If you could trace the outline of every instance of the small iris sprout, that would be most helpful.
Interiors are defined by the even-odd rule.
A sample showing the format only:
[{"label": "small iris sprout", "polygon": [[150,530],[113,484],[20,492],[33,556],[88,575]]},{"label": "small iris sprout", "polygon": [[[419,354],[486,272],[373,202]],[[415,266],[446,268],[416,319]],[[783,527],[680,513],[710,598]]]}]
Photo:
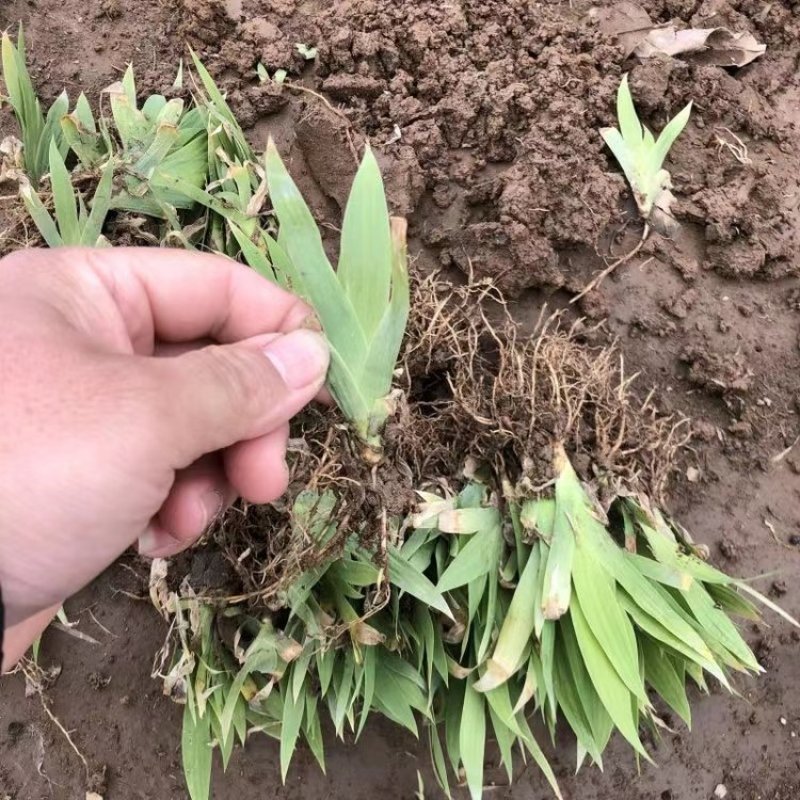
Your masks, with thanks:
[{"label": "small iris sprout", "polygon": [[675,224],[669,209],[672,201],[670,173],[662,166],[670,149],[688,122],[692,106],[691,102],[680,111],[666,126],[657,139],[639,120],[631,94],[626,74],[619,87],[617,97],[617,114],[619,128],[601,128],[601,135],[619,163],[633,191],[639,212],[645,221],[659,227],[671,227]]}]

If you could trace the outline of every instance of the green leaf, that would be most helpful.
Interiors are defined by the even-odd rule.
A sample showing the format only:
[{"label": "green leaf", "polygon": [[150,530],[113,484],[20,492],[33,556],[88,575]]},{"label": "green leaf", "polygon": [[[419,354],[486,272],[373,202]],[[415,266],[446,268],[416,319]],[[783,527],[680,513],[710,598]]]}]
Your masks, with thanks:
[{"label": "green leaf", "polygon": [[429,687],[432,685],[433,678],[435,643],[436,634],[434,630],[434,625],[428,608],[422,604],[415,604],[414,613],[414,626],[418,632],[422,645],[420,648],[420,659],[419,666],[421,667],[424,660],[426,668],[425,673],[426,682]]},{"label": "green leaf", "polygon": [[[690,633],[689,639],[682,638],[683,630],[679,630],[678,634],[674,633],[659,621],[649,615],[625,592],[619,592],[620,601],[636,625],[659,642],[666,645],[675,652],[684,656],[712,674],[724,685],[729,685],[724,673],[716,661],[713,654],[708,646],[692,627],[688,626],[683,618],[676,615],[676,619],[681,619],[680,626],[685,626]],[[674,613],[671,608],[669,613]]]},{"label": "green leaf", "polygon": [[[165,96],[160,94],[153,94],[146,98],[141,110],[142,115],[151,123],[155,123],[158,119],[163,110],[167,105],[167,100]],[[135,90],[131,93],[126,92],[126,95],[135,103]],[[152,130],[149,134],[152,135]]]},{"label": "green leaf", "polygon": [[653,135],[639,121],[629,88],[627,75],[624,75],[617,94],[617,112],[619,129],[605,128],[600,131],[603,138],[620,164],[633,191],[638,208],[644,218],[648,219],[662,196],[668,200],[669,196],[664,194],[669,190],[670,174],[661,168],[671,146],[685,126],[691,111],[691,103],[668,123],[658,140],[654,140]]},{"label": "green leaf", "polygon": [[740,591],[747,593],[779,615],[794,626],[800,628],[800,622],[787,612],[767,597],[753,588],[743,581],[737,581],[736,585]]},{"label": "green leaf", "polygon": [[[357,560],[350,558],[343,558],[334,564],[332,568],[335,569],[337,574],[348,584],[353,587],[368,587],[377,585],[381,577],[381,571],[371,562],[368,554],[365,554],[363,560]],[[360,593],[356,595],[360,597]]]},{"label": "green leaf", "polygon": [[466,683],[463,679],[450,683],[444,704],[445,724],[445,741],[447,752],[453,771],[458,774],[461,759],[460,746],[460,733],[462,726],[462,715]]},{"label": "green leaf", "polygon": [[612,720],[625,738],[637,752],[646,759],[651,760],[638,737],[638,721],[632,713],[632,694],[621,678],[596,638],[584,614],[578,596],[573,598],[570,610],[571,620],[573,624],[579,648],[583,657],[585,665],[596,691]]},{"label": "green leaf", "polygon": [[484,702],[484,695],[474,689],[474,679],[471,675],[466,681],[459,735],[459,749],[461,762],[463,766],[468,789],[473,800],[481,800],[483,792],[484,758],[486,734],[486,716]]},{"label": "green leaf", "polygon": [[278,283],[275,272],[266,253],[259,249],[253,242],[232,219],[227,219],[227,225],[237,242],[246,263],[263,277],[273,283]]},{"label": "green leaf", "polygon": [[[571,679],[576,689],[578,699],[585,719],[588,723],[593,742],[598,752],[602,754],[608,742],[614,726],[613,722],[601,701],[588,672],[578,644],[572,620],[567,616],[559,627],[561,634],[564,652],[567,658],[571,675]],[[587,753],[592,753],[592,748],[586,745]],[[601,767],[603,762],[598,762]]]},{"label": "green leaf", "polygon": [[236,118],[212,77],[194,51],[190,49],[190,53],[193,61],[194,67],[209,98],[215,113],[228,124],[228,133],[236,138],[236,145],[242,160],[254,162],[255,158],[243,135],[239,136],[241,129]]},{"label": "green leaf", "polygon": [[282,782],[285,783],[288,770],[297,742],[304,714],[306,693],[302,692],[296,701],[289,690],[282,692],[283,708],[281,723],[280,746],[280,759]]},{"label": "green leaf", "polygon": [[311,660],[314,655],[314,648],[311,643],[306,643],[304,647],[303,651],[293,664],[291,679],[291,691],[294,699],[297,700],[306,682],[306,678],[308,674]]},{"label": "green leaf", "polygon": [[439,736],[437,725],[430,725],[428,730],[432,764],[437,781],[448,799],[452,799],[444,754]]},{"label": "green leaf", "polygon": [[343,738],[345,716],[351,705],[354,696],[353,687],[354,665],[353,655],[352,651],[346,651],[344,659],[344,663],[339,682],[336,688],[336,701],[334,713],[332,719],[336,733],[341,738]]},{"label": "green leaf", "polygon": [[489,575],[488,589],[485,610],[481,615],[485,622],[483,634],[479,642],[476,657],[478,664],[484,663],[488,649],[496,630],[495,623],[497,608],[499,587],[498,577],[495,573]]},{"label": "green leaf", "polygon": [[668,123],[662,131],[657,140],[651,156],[651,168],[655,170],[660,169],[669,151],[677,138],[684,129],[689,119],[693,105],[691,101]]},{"label": "green leaf", "polygon": [[[515,714],[521,710],[525,710],[530,700],[539,692],[544,693],[543,678],[540,659],[535,650],[531,650],[527,663],[525,678],[519,694],[514,706],[513,710]],[[537,702],[544,703],[546,698],[537,698]]]},{"label": "green leaf", "polygon": [[692,576],[651,558],[626,552],[625,557],[641,574],[650,580],[684,591],[689,588],[693,580]]},{"label": "green leaf", "polygon": [[132,168],[135,173],[145,179],[150,179],[176,144],[179,134],[177,123],[183,111],[183,102],[179,99],[175,99],[168,102],[159,114],[153,140],[149,146]]},{"label": "green leaf", "polygon": [[363,158],[355,177],[345,210],[342,227],[340,253],[337,269],[338,278],[352,304],[366,337],[370,339],[377,328],[387,306],[392,280],[392,246],[388,212],[381,173],[371,149],[367,144]]},{"label": "green leaf", "polygon": [[706,589],[712,597],[716,604],[718,605],[728,613],[740,616],[751,621],[760,621],[761,617],[759,609],[751,602],[741,595],[739,591],[733,586],[709,584]]},{"label": "green leaf", "polygon": [[646,637],[641,637],[640,642],[644,663],[645,678],[647,682],[691,729],[691,712],[686,693],[684,677],[679,675],[671,658],[666,652]]},{"label": "green leaf", "polygon": [[389,670],[378,669],[376,672],[375,687],[373,706],[377,708],[386,716],[408,730],[416,737],[418,733],[411,702],[413,698],[413,688],[408,682],[401,679],[394,673]]},{"label": "green leaf", "polygon": [[471,624],[477,612],[486,590],[487,584],[487,574],[485,573],[480,575],[468,583],[467,588],[468,603],[467,606],[467,619],[468,625]]},{"label": "green leaf", "polygon": [[221,738],[226,741],[231,735],[238,702],[241,698],[241,693],[245,682],[249,676],[252,668],[246,663],[239,671],[225,694],[225,703],[220,718],[220,722]]},{"label": "green leaf", "polygon": [[[222,763],[223,771],[226,772],[232,754],[235,741],[234,731],[231,729],[228,733],[227,738],[222,732],[220,720],[216,713],[211,713],[210,718],[210,726],[213,735],[219,748]],[[211,696],[212,703],[220,695],[219,690],[216,694]]]},{"label": "green leaf", "polygon": [[100,180],[93,199],[90,213],[83,227],[80,244],[92,247],[97,246],[102,234],[102,229],[109,211],[110,207],[113,188],[114,166],[113,160],[109,160],[103,169]]},{"label": "green leaf", "polygon": [[[391,221],[391,296],[372,338],[366,360],[360,373],[359,380],[367,396],[385,404],[383,399],[390,389],[395,364],[398,357],[409,314],[410,302],[410,288],[407,268],[406,225],[405,221],[394,217]],[[384,419],[378,419],[377,423],[382,425]]]},{"label": "green leaf", "polygon": [[490,709],[513,735],[521,738],[525,738],[526,734],[519,724],[511,703],[508,684],[503,684],[502,686],[484,693]]},{"label": "green leaf", "polygon": [[440,577],[436,587],[437,591],[443,593],[467,584],[479,577],[497,569],[502,545],[502,533],[499,523],[472,535]]},{"label": "green leaf", "polygon": [[543,614],[546,619],[557,619],[566,612],[570,605],[572,564],[575,548],[575,519],[585,505],[586,499],[578,479],[562,447],[558,446],[555,450],[554,467],[556,473],[555,490],[555,499],[556,505],[553,523],[553,532],[545,567],[541,603]]},{"label": "green leaf", "polygon": [[317,712],[318,696],[310,686],[306,693],[306,698],[303,729],[304,736],[323,773],[326,772],[324,749],[324,745],[321,728],[320,716]]},{"label": "green leaf", "polygon": [[553,497],[535,500],[528,500],[523,503],[520,515],[520,522],[526,530],[534,531],[549,544],[552,536],[556,509],[556,501]]},{"label": "green leaf", "polygon": [[317,668],[317,672],[320,683],[320,694],[324,697],[327,693],[332,677],[335,661],[336,651],[332,649],[319,649],[316,654]]},{"label": "green leaf", "polygon": [[524,733],[523,742],[525,747],[541,770],[558,800],[564,800],[563,796],[552,768],[537,742],[524,716],[521,714],[518,715],[518,722]]},{"label": "green leaf", "polygon": [[318,229],[306,204],[280,158],[274,143],[269,141],[266,156],[266,168],[270,194],[282,232],[287,254],[302,278],[304,291],[318,314],[328,337],[338,353],[350,363],[363,363],[366,353],[366,342],[356,313],[349,298],[344,294],[325,253]]},{"label": "green leaf", "polygon": [[50,144],[54,142],[63,156],[65,152],[60,127],[60,119],[68,111],[68,99],[65,91],[61,93],[44,117],[27,68],[24,29],[20,23],[16,48],[7,33],[3,34],[0,49],[0,60],[8,98],[19,124],[23,149],[23,158],[27,175],[34,184],[38,184],[48,167]]},{"label": "green leaf", "polygon": [[555,657],[554,682],[559,706],[570,727],[575,734],[579,742],[589,753],[594,761],[602,768],[602,751],[596,742],[580,696],[577,689],[577,680],[571,671],[564,647],[557,647]]},{"label": "green leaf", "polygon": [[401,590],[423,602],[428,606],[439,611],[452,620],[453,615],[442,594],[427,577],[409,563],[401,551],[391,546],[388,551],[388,578],[392,584]]},{"label": "green leaf", "polygon": [[716,607],[713,600],[701,585],[695,584],[686,592],[680,593],[678,599],[684,603],[691,611],[705,633],[715,639],[745,667],[754,672],[763,672],[763,668],[759,664],[752,652],[733,623],[725,613]]},{"label": "green leaf", "polygon": [[580,608],[593,635],[609,661],[630,692],[643,702],[647,703],[647,696],[641,681],[637,645],[634,630],[627,615],[619,603],[613,581],[601,566],[597,564],[584,540],[584,534],[590,535],[588,529],[582,530],[578,520],[576,534],[577,546],[573,563],[573,581],[575,594],[580,603]]},{"label": "green leaf", "polygon": [[[708,583],[728,584],[732,581],[728,576],[693,555],[683,552],[680,545],[672,532],[656,511],[652,516],[638,505],[631,503],[634,514],[640,531],[646,540],[653,555],[658,561],[679,573],[687,574],[696,580]],[[689,586],[677,586],[683,589]]]},{"label": "green leaf", "polygon": [[627,180],[632,187],[636,186],[638,182],[638,175],[636,167],[636,156],[627,143],[620,132],[614,128],[601,128],[600,133],[605,142],[613,154],[623,171]]},{"label": "green leaf", "polygon": [[359,739],[364,728],[372,706],[374,696],[376,679],[376,672],[378,656],[378,650],[374,647],[366,647],[364,651],[363,672],[362,709],[358,728],[356,734],[356,740]]},{"label": "green leaf", "polygon": [[58,247],[64,244],[55,222],[45,207],[38,195],[33,189],[30,183],[26,181],[20,183],[20,194],[26,209],[46,243],[50,247]]},{"label": "green leaf", "polygon": [[77,245],[81,243],[80,228],[78,218],[76,193],[72,185],[70,173],[67,169],[55,142],[51,142],[49,154],[50,176],[54,202],[55,216],[63,242],[67,245]]},{"label": "green leaf", "polygon": [[555,650],[556,626],[553,621],[545,621],[541,635],[540,654],[542,669],[542,682],[550,705],[551,717],[555,718],[556,693],[554,689],[555,664],[554,660]]},{"label": "green leaf", "polygon": [[512,748],[517,736],[504,724],[490,704],[488,709],[495,737],[501,756],[501,763],[505,768],[509,784],[513,782],[513,761]]},{"label": "green leaf", "polygon": [[241,694],[237,701],[233,717],[233,727],[235,732],[238,737],[241,744],[244,745],[247,737],[247,720],[246,716],[247,710],[247,704]]},{"label": "green leaf", "polygon": [[641,146],[643,138],[643,129],[638,117],[632,98],[628,81],[628,75],[625,74],[618,89],[617,98],[617,116],[622,136],[627,146],[634,149]]},{"label": "green leaf", "polygon": [[532,552],[520,577],[508,610],[503,621],[494,651],[486,666],[486,670],[481,678],[475,685],[476,691],[487,691],[507,681],[520,667],[523,652],[534,631],[537,600],[538,576],[540,568],[540,551],[536,547]]},{"label": "green leaf", "polygon": [[[624,589],[627,596],[625,600],[626,611],[633,616],[634,622],[662,641],[661,636],[652,630],[661,631],[683,644],[686,651],[696,653],[699,658],[713,662],[713,657],[707,645],[688,622],[666,599],[666,591],[659,584],[652,582],[639,572],[609,536],[598,536],[592,538],[594,556],[609,574],[613,575],[618,584]],[[642,617],[637,613],[643,612]]]},{"label": "green leaf", "polygon": [[182,759],[187,789],[192,800],[208,800],[210,793],[210,785],[212,760],[210,716],[207,712],[204,716],[194,715],[188,702],[184,710],[182,733]]}]

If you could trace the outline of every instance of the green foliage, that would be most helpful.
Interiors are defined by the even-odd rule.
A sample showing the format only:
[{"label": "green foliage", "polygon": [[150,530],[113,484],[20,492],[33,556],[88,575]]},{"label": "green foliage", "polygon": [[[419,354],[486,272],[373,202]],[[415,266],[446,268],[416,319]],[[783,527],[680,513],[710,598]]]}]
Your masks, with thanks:
[{"label": "green foliage", "polygon": [[[299,742],[304,739],[322,765],[325,758],[318,726],[318,710],[325,707],[340,738],[347,727],[358,737],[370,713],[378,712],[418,736],[420,719],[426,728],[435,773],[445,792],[463,778],[473,799],[483,797],[483,759],[487,735],[496,739],[503,764],[511,775],[515,753],[526,752],[540,768],[557,798],[561,796],[555,777],[530,728],[528,718],[537,709],[551,733],[561,718],[575,733],[577,766],[588,757],[602,767],[602,753],[616,728],[640,757],[650,760],[638,733],[643,724],[656,731],[660,723],[652,698],[656,694],[688,724],[692,721],[685,687],[689,677],[703,688],[705,671],[730,688],[729,673],[762,671],[725,609],[753,618],[756,609],[741,593],[741,584],[700,559],[686,536],[641,495],[621,495],[611,504],[610,521],[572,468],[562,448],[554,446],[555,491],[519,505],[474,482],[453,497],[425,493],[414,522],[420,526],[389,549],[382,569],[379,553],[369,553],[354,539],[320,566],[298,578],[298,591],[290,591],[292,614],[282,633],[241,611],[241,641],[252,640],[226,678],[217,677],[230,704],[244,702],[247,722],[258,717],[266,731],[280,739],[283,777]],[[334,497],[305,492],[298,497],[293,514],[300,534],[321,545],[335,536]],[[569,602],[559,615],[554,614],[544,575],[565,573],[570,586]],[[560,556],[553,539],[559,518],[565,520],[574,541],[572,551]],[[281,635],[284,655],[263,661],[255,656]],[[386,602],[375,607],[371,601],[380,587],[389,588]],[[219,667],[206,651],[195,663]],[[253,684],[247,692],[240,676],[245,672]],[[507,523],[513,536],[500,533]]]},{"label": "green foliage", "polygon": [[[205,185],[208,173],[208,156],[207,117],[202,108],[185,109],[181,99],[168,100],[162,95],[150,95],[139,109],[133,68],[129,66],[122,80],[107,88],[114,126],[120,147],[117,156],[123,183],[112,199],[112,208],[170,219],[175,210],[193,209],[196,201],[192,197],[168,184],[168,179],[177,178],[187,185],[199,189]],[[91,162],[83,165],[90,168]]]},{"label": "green foliage", "polygon": [[380,451],[380,431],[393,407],[390,389],[409,311],[409,286],[406,262],[405,221],[390,221],[379,166],[369,147],[356,174],[344,215],[338,267],[334,272],[325,252],[319,231],[306,204],[270,140],[266,155],[266,173],[270,196],[279,225],[279,239],[268,238],[269,250],[275,270],[284,276],[289,287],[314,307],[331,347],[332,360],[328,380],[332,394],[362,440],[374,451]]},{"label": "green foliage", "polygon": [[600,133],[620,165],[633,191],[640,213],[645,220],[649,220],[657,207],[668,214],[670,199],[670,175],[663,167],[664,160],[673,144],[687,124],[692,108],[691,102],[669,122],[656,141],[652,133],[640,122],[630,92],[627,75],[625,75],[618,90],[617,103],[618,128],[603,128]]},{"label": "green foliage", "polygon": [[95,169],[107,160],[112,151],[112,143],[105,122],[101,120],[100,131],[86,96],[81,92],[73,112],[63,115],[60,121],[60,125],[65,142],[76,155],[82,165],[90,169]]},{"label": "green foliage", "polygon": [[83,197],[73,186],[70,174],[55,142],[51,141],[49,156],[49,171],[55,218],[50,214],[42,200],[26,180],[20,185],[20,194],[27,210],[48,246],[107,246],[108,243],[102,235],[102,228],[111,205],[113,162],[109,161],[103,170],[91,204],[91,211],[87,210]]},{"label": "green foliage", "polygon": [[62,92],[45,115],[32,83],[27,67],[24,31],[20,24],[16,47],[7,33],[2,34],[1,52],[2,58],[2,73],[8,100],[13,109],[20,128],[25,169],[30,181],[36,186],[47,171],[51,144],[55,144],[62,156],[67,152],[59,126],[60,119],[68,110],[68,98],[66,92]]}]

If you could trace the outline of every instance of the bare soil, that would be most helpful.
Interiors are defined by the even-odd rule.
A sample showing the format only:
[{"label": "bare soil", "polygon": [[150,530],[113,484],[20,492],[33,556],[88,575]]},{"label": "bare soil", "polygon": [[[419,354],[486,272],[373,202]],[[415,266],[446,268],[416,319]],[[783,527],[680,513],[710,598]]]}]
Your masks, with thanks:
[{"label": "bare soil", "polygon": [[[800,434],[800,141],[800,6],[788,0],[643,0],[651,19],[750,32],[768,47],[764,57],[739,70],[693,65],[677,59],[631,60],[602,30],[612,2],[524,0],[455,0],[445,3],[380,0],[142,0],[129,4],[116,0],[7,0],[0,8],[0,27],[25,22],[34,78],[48,100],[64,87],[96,97],[133,60],[142,89],[168,89],[187,41],[198,48],[259,146],[275,135],[319,218],[335,233],[355,164],[354,149],[368,136],[382,160],[393,210],[410,216],[414,269],[423,274],[439,266],[458,284],[466,273],[493,278],[504,290],[523,332],[532,330],[544,305],[601,322],[597,342],[618,339],[626,370],[661,409],[690,416],[695,437],[669,494],[670,509],[726,570],[745,576],[781,571],[761,581],[791,613],[800,614],[800,449],[789,450]],[[185,798],[179,759],[180,709],[165,698],[149,671],[165,632],[139,578],[143,566],[133,557],[113,567],[66,607],[96,645],[50,630],[43,641],[41,663],[63,667],[48,693],[51,709],[87,760],[86,768],[19,675],[0,681],[0,798],[81,800],[89,788],[109,800]],[[653,748],[658,767],[637,767],[623,742],[613,741],[604,774],[590,768],[571,778],[572,744],[560,740],[552,753],[566,796],[572,800],[708,800],[722,783],[733,800],[793,800],[800,796],[800,677],[798,641],[784,624],[753,627],[747,634],[768,671],[760,680],[739,682],[740,699],[719,693],[695,698],[693,732],[678,725]],[[329,741],[327,777],[301,751],[285,787],[280,785],[276,745],[256,736],[214,780],[216,798],[413,798],[420,768],[431,798],[437,796],[425,747],[387,723],[376,722],[358,746]],[[614,92],[624,71],[630,71],[633,94],[648,123],[657,129],[691,98],[694,116],[670,156],[680,231],[671,241],[653,235],[640,252],[575,307],[568,302],[614,255],[628,252],[640,237],[623,180],[597,132],[614,120]],[[537,770],[521,768],[512,788],[498,770],[492,797],[543,800],[550,795]],[[318,94],[260,84],[254,71],[259,62]],[[3,235],[14,201],[0,197],[0,249],[23,241]],[[306,62],[295,43],[318,46],[317,59]],[[13,131],[9,117],[0,115],[0,134]]]}]

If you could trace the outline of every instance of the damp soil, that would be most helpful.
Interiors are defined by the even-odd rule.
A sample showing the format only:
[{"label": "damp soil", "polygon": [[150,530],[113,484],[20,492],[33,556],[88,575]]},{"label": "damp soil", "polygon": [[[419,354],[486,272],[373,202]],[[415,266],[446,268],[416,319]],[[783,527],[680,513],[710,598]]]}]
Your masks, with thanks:
[{"label": "damp soil", "polygon": [[[689,416],[694,435],[668,492],[669,508],[727,571],[747,576],[781,570],[761,582],[791,613],[800,614],[800,450],[800,398],[800,131],[800,6],[789,0],[641,0],[652,21],[747,31],[768,47],[763,57],[740,69],[694,64],[677,58],[631,59],[606,31],[616,3],[548,0],[455,0],[445,3],[380,0],[139,0],[135,4],[112,0],[7,0],[0,7],[0,27],[26,23],[34,80],[48,100],[64,88],[96,98],[132,60],[142,90],[168,90],[187,42],[198,48],[259,147],[273,134],[332,243],[360,144],[368,137],[382,161],[391,206],[410,219],[412,268],[419,277],[438,268],[454,285],[488,276],[501,287],[523,335],[534,330],[544,307],[591,320],[594,345],[617,341],[624,369],[663,412]],[[147,598],[139,560],[129,556],[66,605],[68,614],[96,644],[51,629],[44,638],[41,661],[62,670],[48,691],[50,708],[87,760],[86,768],[19,675],[0,681],[0,798],[82,800],[89,789],[109,800],[185,798],[180,769],[180,709],[164,697],[149,672],[166,631]],[[560,739],[552,750],[556,771],[569,800],[708,800],[721,784],[734,800],[786,800],[800,796],[800,646],[784,624],[748,628],[748,637],[768,671],[759,681],[739,681],[740,699],[716,692],[695,699],[692,733],[679,724],[652,748],[657,765],[638,768],[623,742],[612,741],[604,773],[589,768],[572,777],[573,745]],[[283,788],[275,744],[256,736],[213,781],[217,798],[413,798],[420,769],[431,797],[438,797],[425,748],[389,724],[376,721],[358,746],[329,740],[328,774],[322,775],[302,750]],[[656,130],[690,99],[696,104],[691,122],[669,156],[680,229],[670,240],[654,234],[637,254],[576,305],[569,302],[608,262],[634,248],[640,235],[624,181],[598,137],[598,128],[613,123],[615,89],[626,70],[643,117]],[[492,797],[543,800],[550,795],[538,771],[520,766],[513,788],[491,767]],[[33,238],[18,226],[9,187],[0,187],[0,250],[17,247]],[[287,70],[296,89],[259,83],[256,64]],[[221,568],[208,556],[191,568],[207,577]],[[428,401],[437,399],[434,373],[420,390]],[[316,59],[305,60],[296,44],[317,47]],[[0,135],[14,130],[9,117],[1,113]]]}]

